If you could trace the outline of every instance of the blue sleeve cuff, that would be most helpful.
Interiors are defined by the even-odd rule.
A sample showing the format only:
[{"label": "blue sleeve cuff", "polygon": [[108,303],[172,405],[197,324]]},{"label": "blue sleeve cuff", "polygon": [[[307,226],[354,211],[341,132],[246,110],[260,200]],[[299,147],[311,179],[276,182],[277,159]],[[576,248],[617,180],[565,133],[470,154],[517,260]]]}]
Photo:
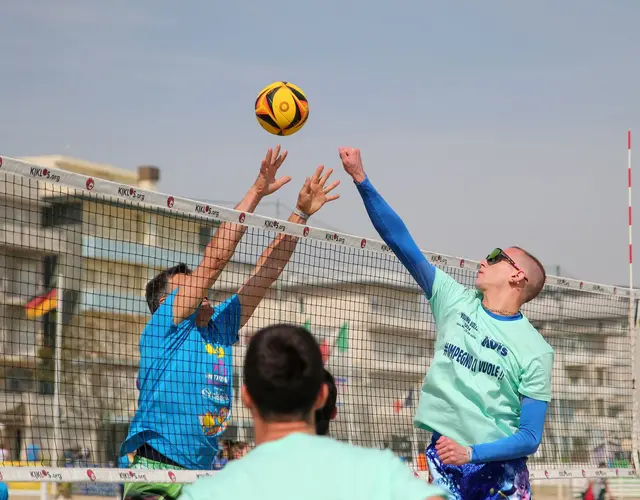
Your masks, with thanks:
[{"label": "blue sleeve cuff", "polygon": [[360,186],[368,184],[370,185],[370,183],[369,179],[367,175],[365,175],[365,179],[361,182],[359,183],[356,181],[355,180],[353,181],[356,186]]}]

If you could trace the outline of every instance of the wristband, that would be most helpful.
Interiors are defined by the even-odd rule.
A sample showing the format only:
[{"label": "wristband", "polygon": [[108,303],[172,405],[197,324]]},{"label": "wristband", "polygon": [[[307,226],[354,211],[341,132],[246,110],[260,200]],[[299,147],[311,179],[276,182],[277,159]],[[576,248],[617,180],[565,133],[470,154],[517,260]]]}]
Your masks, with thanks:
[{"label": "wristband", "polygon": [[300,210],[296,207],[293,212],[293,213],[301,218],[306,221],[311,217]]},{"label": "wristband", "polygon": [[469,462],[470,463],[472,462],[473,450],[473,449],[470,445],[468,448],[467,446],[467,451]]}]

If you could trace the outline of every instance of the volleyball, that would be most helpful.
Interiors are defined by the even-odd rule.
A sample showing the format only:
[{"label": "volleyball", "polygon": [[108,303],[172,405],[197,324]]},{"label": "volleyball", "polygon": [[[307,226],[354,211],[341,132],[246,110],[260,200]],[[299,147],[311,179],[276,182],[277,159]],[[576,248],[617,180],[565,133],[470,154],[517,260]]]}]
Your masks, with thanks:
[{"label": "volleyball", "polygon": [[257,120],[264,130],[272,134],[282,136],[289,136],[299,131],[307,121],[309,110],[307,99],[303,91],[292,83],[279,81],[271,84],[261,90],[255,102],[255,112]]}]

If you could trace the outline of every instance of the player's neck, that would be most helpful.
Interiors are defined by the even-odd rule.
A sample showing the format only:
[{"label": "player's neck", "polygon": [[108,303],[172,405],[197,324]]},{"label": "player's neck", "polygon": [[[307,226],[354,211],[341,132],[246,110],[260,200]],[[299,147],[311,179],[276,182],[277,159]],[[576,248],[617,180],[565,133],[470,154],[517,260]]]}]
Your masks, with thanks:
[{"label": "player's neck", "polygon": [[195,322],[196,326],[202,328],[208,326],[209,322],[209,320],[205,319],[196,319]]},{"label": "player's neck", "polygon": [[521,305],[517,297],[510,291],[493,290],[489,290],[483,293],[483,298],[482,303],[485,308],[491,312],[503,316],[509,316],[519,314]]},{"label": "player's neck", "polygon": [[265,422],[254,418],[254,428],[256,445],[278,440],[295,433],[315,434],[315,426],[304,421],[288,422]]}]

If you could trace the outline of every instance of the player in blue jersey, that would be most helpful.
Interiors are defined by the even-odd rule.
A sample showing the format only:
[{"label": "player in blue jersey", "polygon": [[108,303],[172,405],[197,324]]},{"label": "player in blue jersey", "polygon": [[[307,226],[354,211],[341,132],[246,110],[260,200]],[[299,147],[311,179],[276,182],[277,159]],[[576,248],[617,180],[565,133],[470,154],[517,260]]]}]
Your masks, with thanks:
[{"label": "player in blue jersey", "polygon": [[[252,315],[269,288],[281,273],[295,250],[297,237],[282,234],[276,237],[259,258],[256,266],[250,276],[233,296],[214,307],[207,298],[209,291],[231,258],[245,231],[246,227],[225,221],[218,229],[206,248],[200,265],[191,272],[184,263],[165,270],[148,283],[146,297],[152,315],[140,338],[139,400],[137,411],[131,423],[128,435],[121,448],[121,454],[136,452],[131,468],[174,469],[212,469],[218,450],[217,440],[228,426],[232,412],[232,347],[239,339],[239,331]],[[298,197],[296,208],[289,218],[289,222],[302,224],[326,203],[339,197],[331,193],[340,182],[327,183],[332,171],[319,166],[314,175],[307,179]],[[236,209],[243,212],[253,212],[262,198],[273,193],[290,180],[286,177],[276,180],[276,173],[286,157],[286,151],[281,156],[278,148],[269,151],[262,163],[258,178]],[[126,483],[124,498],[178,498],[181,488],[180,484],[154,484]]]},{"label": "player in blue jersey", "polygon": [[552,349],[521,312],[520,307],[536,297],[543,288],[545,280],[544,268],[536,258],[520,248],[496,249],[481,263],[474,289],[468,289],[426,260],[402,221],[375,189],[365,173],[359,149],[340,148],[339,153],[345,169],[355,182],[374,227],[421,287],[430,303],[437,329],[434,359],[424,381],[414,426],[433,432],[433,440],[426,453],[429,470],[434,483],[447,487],[454,499],[531,498],[526,458],[537,450],[541,440],[548,403],[551,397],[551,379],[554,354]]}]

